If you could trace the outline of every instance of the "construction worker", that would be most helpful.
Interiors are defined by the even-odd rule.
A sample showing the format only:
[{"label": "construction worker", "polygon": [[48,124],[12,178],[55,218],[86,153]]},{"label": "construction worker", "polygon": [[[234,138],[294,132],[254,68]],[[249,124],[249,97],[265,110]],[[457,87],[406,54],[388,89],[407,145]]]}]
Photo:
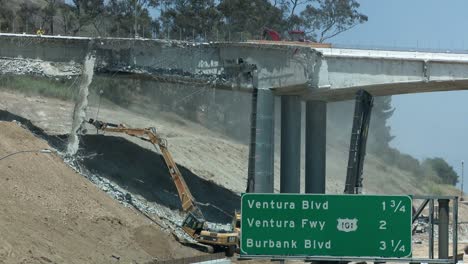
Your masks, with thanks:
[{"label": "construction worker", "polygon": [[36,35],[41,36],[46,32],[41,28],[40,28],[36,31]]}]

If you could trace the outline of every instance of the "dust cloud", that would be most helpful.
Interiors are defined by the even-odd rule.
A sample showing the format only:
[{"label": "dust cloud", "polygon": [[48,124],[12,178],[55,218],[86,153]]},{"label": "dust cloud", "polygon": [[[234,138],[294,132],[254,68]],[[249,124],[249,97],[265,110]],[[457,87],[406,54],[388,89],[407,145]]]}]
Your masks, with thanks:
[{"label": "dust cloud", "polygon": [[86,120],[86,109],[88,105],[88,100],[89,90],[88,88],[92,81],[94,73],[94,67],[96,59],[94,55],[90,53],[86,57],[84,61],[81,79],[80,81],[79,90],[74,109],[73,114],[72,128],[69,136],[67,150],[66,155],[72,156],[76,154],[78,150],[79,146],[79,139],[78,134],[83,124]]}]

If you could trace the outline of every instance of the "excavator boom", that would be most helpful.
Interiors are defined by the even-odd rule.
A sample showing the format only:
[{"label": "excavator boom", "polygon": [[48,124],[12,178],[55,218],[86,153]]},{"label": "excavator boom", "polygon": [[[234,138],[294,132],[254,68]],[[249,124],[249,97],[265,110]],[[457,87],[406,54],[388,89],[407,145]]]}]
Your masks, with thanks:
[{"label": "excavator boom", "polygon": [[159,149],[169,170],[170,175],[176,186],[182,206],[183,211],[188,213],[183,222],[182,228],[186,234],[193,238],[197,242],[194,244],[191,241],[186,243],[197,246],[203,245],[203,249],[208,252],[213,252],[214,248],[225,248],[227,256],[232,256],[238,244],[238,232],[218,232],[205,227],[206,221],[200,209],[197,205],[187,185],[169,151],[167,145],[167,141],[159,136],[155,128],[129,128],[122,124],[118,124],[107,123],[100,121],[91,119],[87,121],[99,130],[116,133],[122,133],[139,138],[145,141],[152,143],[155,148],[159,147]]},{"label": "excavator boom", "polygon": [[145,141],[147,141],[153,144],[155,148],[158,147],[163,157],[165,163],[168,168],[171,177],[176,187],[181,202],[182,208],[184,212],[191,212],[200,218],[204,218],[202,212],[196,204],[195,200],[190,191],[172,156],[167,147],[167,141],[158,135],[154,127],[148,128],[130,128],[120,124],[119,125],[110,123],[106,123],[101,121],[91,119],[87,122],[94,126],[99,130],[109,132],[126,134],[130,136],[137,137]]}]

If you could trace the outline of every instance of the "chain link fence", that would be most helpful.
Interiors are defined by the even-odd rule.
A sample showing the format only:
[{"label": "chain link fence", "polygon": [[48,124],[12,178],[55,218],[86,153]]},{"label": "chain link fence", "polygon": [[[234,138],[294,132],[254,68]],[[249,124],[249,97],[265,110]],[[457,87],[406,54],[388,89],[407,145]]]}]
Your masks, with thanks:
[{"label": "chain link fence", "polygon": [[176,27],[172,29],[160,29],[158,25],[139,24],[135,25],[125,24],[116,24],[106,20],[94,22],[82,27],[77,28],[70,25],[70,22],[58,16],[54,18],[53,24],[49,23],[45,23],[38,17],[32,17],[28,23],[21,22],[25,19],[15,15],[5,21],[0,20],[0,33],[25,34],[35,34],[69,36],[96,37],[133,38],[160,39],[196,42],[243,42],[249,40],[258,40],[263,39],[261,30],[255,34],[245,31],[235,31],[216,29],[208,29],[203,31],[186,28]]}]

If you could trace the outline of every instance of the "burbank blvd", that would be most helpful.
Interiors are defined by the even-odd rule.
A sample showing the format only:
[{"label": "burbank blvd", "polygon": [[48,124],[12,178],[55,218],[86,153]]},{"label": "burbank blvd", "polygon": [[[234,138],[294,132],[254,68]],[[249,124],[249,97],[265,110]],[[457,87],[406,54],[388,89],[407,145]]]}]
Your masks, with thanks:
[{"label": "burbank blvd", "polygon": [[[298,249],[298,244],[296,240],[256,240],[248,238],[246,241],[246,248],[264,248],[285,249]],[[325,241],[310,240],[306,239],[303,244],[303,249],[331,249],[332,245],[331,240]]]}]

